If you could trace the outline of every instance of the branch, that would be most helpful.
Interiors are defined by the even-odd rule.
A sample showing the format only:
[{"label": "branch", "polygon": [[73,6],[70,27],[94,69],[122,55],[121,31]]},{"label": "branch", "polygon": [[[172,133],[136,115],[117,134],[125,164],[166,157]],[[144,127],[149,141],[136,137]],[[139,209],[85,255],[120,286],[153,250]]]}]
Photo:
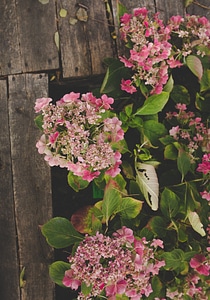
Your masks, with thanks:
[{"label": "branch", "polygon": [[196,1],[193,1],[193,5],[194,4],[200,7],[205,9],[210,10],[210,7],[203,5],[200,3]]}]

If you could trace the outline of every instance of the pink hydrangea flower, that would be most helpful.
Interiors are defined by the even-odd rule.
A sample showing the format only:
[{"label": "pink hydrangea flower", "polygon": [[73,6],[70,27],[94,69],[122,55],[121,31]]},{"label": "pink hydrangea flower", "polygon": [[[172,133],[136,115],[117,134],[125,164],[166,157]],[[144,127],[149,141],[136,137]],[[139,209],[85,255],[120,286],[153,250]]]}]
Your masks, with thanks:
[{"label": "pink hydrangea flower", "polygon": [[120,21],[124,24],[125,24],[129,23],[132,16],[131,14],[125,13],[122,17],[121,15]]},{"label": "pink hydrangea flower", "polygon": [[210,265],[207,265],[206,257],[204,255],[200,254],[196,254],[192,259],[191,257],[190,264],[191,268],[195,269],[198,273],[206,276],[209,276],[210,272]]},{"label": "pink hydrangea flower", "polygon": [[49,105],[49,103],[53,100],[50,98],[39,98],[37,99],[36,100],[35,106],[34,108],[36,113],[40,112],[42,110]]},{"label": "pink hydrangea flower", "polygon": [[[170,18],[168,24],[165,25],[157,13],[150,17],[147,9],[145,7],[141,8],[135,8],[132,15],[125,14],[121,18],[121,24],[120,31],[121,37],[127,44],[129,41],[130,53],[126,56],[119,58],[127,68],[132,68],[133,73],[131,81],[136,82],[143,81],[148,87],[148,91],[150,94],[161,93],[168,79],[172,69],[181,67],[184,63],[187,56],[193,54],[202,56],[203,52],[199,49],[199,45],[209,47],[210,41],[210,23],[207,19],[188,15],[184,18],[180,16],[174,16]],[[126,83],[121,83],[121,89],[133,94],[134,90],[130,87],[134,84]],[[160,70],[163,64],[165,67],[166,73],[162,77]],[[176,45],[176,39],[178,42]]]},{"label": "pink hydrangea flower", "polygon": [[179,133],[180,129],[180,127],[178,126],[174,126],[176,127],[172,127],[169,131],[169,134],[175,138],[176,138],[178,133]]},{"label": "pink hydrangea flower", "polygon": [[45,135],[43,134],[40,139],[36,144],[36,146],[38,150],[38,151],[40,154],[44,154],[46,149],[47,149],[46,140]]},{"label": "pink hydrangea flower", "polygon": [[153,292],[151,284],[151,280],[154,274],[158,274],[160,269],[165,263],[164,261],[159,261],[155,256],[154,251],[154,247],[144,238],[138,241],[143,246],[141,257],[142,262],[141,267],[137,267],[135,262],[137,254],[135,244],[137,241],[133,234],[132,230],[124,226],[124,227],[115,232],[112,237],[106,236],[98,232],[93,236],[86,235],[84,239],[79,245],[73,255],[69,255],[70,270],[66,271],[63,281],[63,284],[68,287],[76,289],[83,283],[87,286],[91,286],[91,290],[88,295],[84,295],[81,290],[79,293],[78,299],[91,299],[100,295],[103,291],[108,299],[116,299],[116,295],[127,295],[133,300],[139,299],[143,296],[147,297]]},{"label": "pink hydrangea flower", "polygon": [[73,290],[77,290],[80,285],[81,285],[81,281],[73,278],[73,272],[70,268],[70,270],[65,271],[65,275],[62,281],[62,283],[67,287],[69,287]]},{"label": "pink hydrangea flower", "polygon": [[136,86],[135,88],[132,84],[132,81],[130,80],[126,80],[122,79],[121,84],[121,89],[125,91],[130,94],[132,94],[136,92],[137,91]]},{"label": "pink hydrangea flower", "polygon": [[154,248],[159,247],[163,249],[164,248],[163,241],[159,239],[153,239],[152,244],[151,242],[151,246],[152,246],[156,247]]},{"label": "pink hydrangea flower", "polygon": [[123,239],[123,238],[130,243],[133,243],[135,238],[134,237],[133,230],[129,228],[128,228],[125,226],[122,227],[122,228],[116,231],[113,235],[114,236],[119,237]]},{"label": "pink hydrangea flower", "polygon": [[108,174],[113,177],[120,173],[121,156],[116,143],[124,139],[124,132],[121,127],[122,123],[114,113],[112,117],[104,119],[104,114],[107,110],[111,110],[111,105],[115,99],[104,94],[98,99],[91,93],[82,94],[81,98],[79,93],[72,92],[65,95],[54,105],[50,103],[52,99],[46,98],[38,99],[35,107],[38,113],[41,109],[43,117],[43,136],[36,145],[40,154],[45,154],[45,160],[52,166],[56,166],[65,167],[75,175],[80,176],[83,180],[92,181],[104,171]]},{"label": "pink hydrangea flower", "polygon": [[106,289],[106,296],[110,297],[111,296],[115,296],[117,294],[124,294],[126,290],[127,283],[126,280],[122,279],[123,280],[118,280],[117,282],[106,286],[105,291]]},{"label": "pink hydrangea flower", "polygon": [[207,174],[210,172],[210,153],[206,154],[204,154],[202,158],[202,163],[198,164],[198,166],[197,171],[202,173],[206,175]]},{"label": "pink hydrangea flower", "polygon": [[200,192],[200,193],[203,199],[207,199],[205,200],[210,201],[210,192],[209,192],[205,190],[206,191]]},{"label": "pink hydrangea flower", "polygon": [[71,93],[64,95],[62,99],[64,103],[68,103],[74,101],[72,102],[76,102],[78,99],[79,101],[80,93],[69,92]]}]

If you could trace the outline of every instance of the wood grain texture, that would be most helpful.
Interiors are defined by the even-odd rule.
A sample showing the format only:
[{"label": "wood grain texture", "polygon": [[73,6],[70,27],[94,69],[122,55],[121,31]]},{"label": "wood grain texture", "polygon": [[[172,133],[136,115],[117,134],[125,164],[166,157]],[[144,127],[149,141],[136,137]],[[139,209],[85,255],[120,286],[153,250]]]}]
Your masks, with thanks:
[{"label": "wood grain texture", "polygon": [[197,0],[196,2],[187,7],[187,13],[191,14],[191,15],[193,14],[207,17],[210,21],[210,1],[208,0]]},{"label": "wood grain texture", "polygon": [[19,35],[17,21],[17,14],[15,0],[1,0],[0,3],[0,75],[6,75],[16,73],[21,73],[21,61],[20,54],[19,39]]},{"label": "wood grain texture", "polygon": [[7,83],[6,80],[0,80],[0,118],[1,122],[0,131],[0,299],[13,299],[20,300],[19,275],[19,266],[17,244],[16,229],[14,209],[13,186],[13,181],[11,160],[9,124],[8,115]]},{"label": "wood grain texture", "polygon": [[59,53],[54,41],[54,35],[57,30],[56,21],[55,1],[51,0],[49,4],[43,5],[37,0],[0,0],[0,45],[1,43],[0,52],[0,75],[7,75],[25,72],[34,72],[42,70],[50,70],[59,68]]},{"label": "wood grain texture", "polygon": [[25,268],[25,276],[26,284],[22,291],[22,300],[53,300],[53,285],[48,274],[48,266],[52,259],[52,250],[48,247],[44,238],[41,234],[39,226],[48,221],[52,216],[51,185],[50,169],[47,165],[43,158],[37,151],[35,145],[40,133],[34,122],[35,115],[34,110],[35,99],[40,97],[47,96],[48,92],[48,79],[46,75],[42,74],[24,74],[9,76],[9,118],[10,126],[11,150],[14,198],[19,250],[20,269]]},{"label": "wood grain texture", "polygon": [[[103,60],[105,57],[109,57],[113,55],[112,46],[105,9],[104,0],[87,0],[79,1],[80,5],[77,5],[78,1],[58,0],[57,7],[58,5],[58,13],[62,7],[67,10],[67,16],[64,18],[58,17],[59,32],[60,36],[61,53],[63,76],[64,78],[73,77],[82,77],[100,74],[104,73],[105,71],[103,64]],[[85,13],[87,13],[87,21],[80,20],[77,15],[79,9]],[[77,21],[75,24],[70,24],[70,18]]]},{"label": "wood grain texture", "polygon": [[168,0],[156,0],[156,9],[159,13],[160,11],[160,18],[167,22],[170,17],[174,15],[179,15],[183,16],[184,14],[183,0],[178,0],[174,1]]},{"label": "wood grain texture", "polygon": [[43,5],[37,0],[17,0],[17,19],[19,30],[20,49],[20,53],[22,64],[22,68],[23,72],[31,72],[55,69],[59,68],[59,61],[58,50],[55,44],[54,39],[54,35],[57,30],[56,19],[55,0],[50,0],[48,4]]}]

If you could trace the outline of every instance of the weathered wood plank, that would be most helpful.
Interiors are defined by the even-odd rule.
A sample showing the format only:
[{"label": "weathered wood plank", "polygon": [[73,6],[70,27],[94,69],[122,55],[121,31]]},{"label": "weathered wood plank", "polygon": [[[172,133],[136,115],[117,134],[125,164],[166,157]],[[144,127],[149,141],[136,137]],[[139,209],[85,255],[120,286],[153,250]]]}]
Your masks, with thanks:
[{"label": "weathered wood plank", "polygon": [[21,73],[21,63],[20,56],[19,39],[17,21],[17,16],[16,9],[15,0],[1,0],[0,3],[0,75],[4,75],[16,73]]},{"label": "weathered wood plank", "polygon": [[170,17],[174,15],[179,15],[183,16],[184,14],[183,0],[170,1],[168,0],[156,0],[156,8],[159,13],[160,11],[160,18],[162,18],[166,23]]},{"label": "weathered wood plank", "polygon": [[[133,9],[139,7],[145,7],[150,11],[154,12],[155,10],[155,1],[153,0],[121,0],[120,2],[127,8],[128,12],[132,12]],[[112,0],[112,4],[114,8],[115,6],[116,8],[117,2],[116,0]]]},{"label": "weathered wood plank", "polygon": [[0,131],[0,299],[13,299],[20,300],[19,275],[19,266],[16,235],[16,228],[14,212],[13,186],[12,179],[12,172],[10,150],[10,138],[8,118],[7,84],[6,80],[0,80],[0,118],[1,122]]},{"label": "weathered wood plank", "polygon": [[39,227],[41,225],[47,221],[52,217],[52,211],[50,169],[46,164],[40,154],[38,154],[35,144],[40,134],[34,123],[34,104],[37,97],[47,96],[48,92],[48,79],[46,75],[42,74],[20,74],[22,75],[9,76],[9,119],[10,125],[11,149],[14,196],[16,219],[18,239],[20,266],[21,268],[25,267],[25,276],[26,284],[22,291],[22,300],[53,300],[53,285],[48,275],[48,266],[52,259],[52,251],[47,245],[45,240],[42,236]]},{"label": "weathered wood plank", "polygon": [[59,68],[59,59],[58,50],[55,44],[54,39],[54,35],[57,30],[56,21],[55,0],[50,0],[48,4],[43,5],[37,0],[17,0],[17,19],[19,30],[20,48],[20,52],[22,63],[22,72],[31,72],[55,69]]},{"label": "weathered wood plank", "polygon": [[[62,7],[67,10],[67,16],[64,18],[59,17],[59,22],[58,20],[61,48],[61,52],[63,75],[64,78],[73,77],[83,77],[93,75],[101,74],[105,72],[102,62],[105,57],[113,56],[112,48],[112,44],[109,32],[105,9],[104,0],[94,1],[96,0],[82,0],[78,6],[78,1],[60,0],[57,2],[58,13]],[[78,13],[83,13],[81,12],[87,13],[87,21],[82,21],[82,17],[78,17]],[[71,17],[76,23],[72,24],[69,23]]]},{"label": "weathered wood plank", "polygon": [[208,0],[201,0],[197,1],[189,6],[188,5],[187,12],[187,13],[196,15],[204,16],[208,18],[210,21],[210,1]]}]

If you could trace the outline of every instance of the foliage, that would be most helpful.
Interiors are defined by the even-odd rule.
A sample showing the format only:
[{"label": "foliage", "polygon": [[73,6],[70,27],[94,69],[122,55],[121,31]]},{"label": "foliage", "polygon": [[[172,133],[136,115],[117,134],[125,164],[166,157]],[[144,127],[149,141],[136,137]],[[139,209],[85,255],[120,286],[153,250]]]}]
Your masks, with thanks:
[{"label": "foliage", "polygon": [[[36,124],[43,130],[43,135],[37,144],[39,153],[43,154],[51,166],[56,165],[69,169],[68,184],[77,192],[91,184],[100,191],[101,197],[95,204],[82,208],[72,215],[71,221],[57,217],[42,226],[42,232],[51,246],[56,248],[69,247],[72,252],[67,261],[54,262],[50,268],[50,276],[57,284],[79,290],[78,299],[208,299],[209,291],[209,243],[210,229],[209,222],[210,178],[210,131],[208,127],[210,111],[210,23],[206,18],[194,16],[173,16],[165,26],[156,13],[151,19],[146,8],[137,8],[129,15],[121,4],[118,9],[119,14],[121,39],[125,42],[125,54],[117,59],[110,58],[105,60],[107,71],[100,90],[100,95],[71,93],[63,96],[55,105],[51,104],[52,98],[42,98],[37,100],[35,110],[42,113],[36,119]],[[158,268],[153,267],[159,262]]]}]

